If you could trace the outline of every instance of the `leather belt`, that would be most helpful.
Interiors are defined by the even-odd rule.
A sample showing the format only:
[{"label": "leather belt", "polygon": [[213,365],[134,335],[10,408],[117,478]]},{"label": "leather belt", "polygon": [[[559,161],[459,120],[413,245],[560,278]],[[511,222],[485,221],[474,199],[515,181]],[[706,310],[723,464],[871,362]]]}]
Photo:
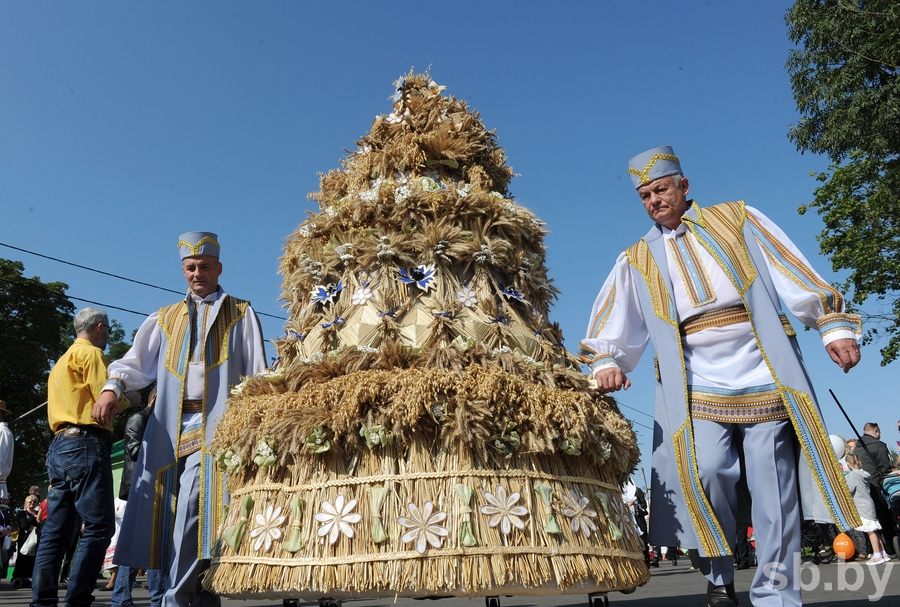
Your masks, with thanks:
[{"label": "leather belt", "polygon": [[108,430],[97,426],[79,425],[66,422],[60,425],[54,436],[64,439],[71,438],[80,438],[90,436],[98,438],[108,445],[112,444],[112,433]]},{"label": "leather belt", "polygon": [[203,406],[203,400],[184,400],[182,406],[182,413],[198,413],[202,412]]}]

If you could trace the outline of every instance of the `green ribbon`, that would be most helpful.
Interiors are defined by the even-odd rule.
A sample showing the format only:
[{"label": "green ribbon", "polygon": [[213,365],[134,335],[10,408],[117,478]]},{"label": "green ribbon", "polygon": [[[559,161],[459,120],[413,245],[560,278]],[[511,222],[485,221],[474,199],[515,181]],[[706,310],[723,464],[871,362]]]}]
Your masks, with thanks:
[{"label": "green ribbon", "polygon": [[552,497],[553,489],[549,485],[543,484],[536,484],[534,487],[535,492],[539,495],[544,505],[544,510],[547,517],[547,523],[544,528],[544,532],[551,534],[560,534],[562,531],[553,513],[552,504]]},{"label": "green ribbon", "polygon": [[608,497],[605,493],[598,491],[594,494],[600,502],[609,529],[610,539],[614,541],[621,539],[624,536],[622,532],[615,523],[610,514],[610,507],[608,501]]},{"label": "green ribbon", "polygon": [[460,515],[459,536],[461,545],[468,547],[477,546],[477,542],[471,530],[471,509],[470,505],[474,492],[473,488],[458,483],[455,487],[456,494],[461,506],[459,511]]},{"label": "green ribbon", "polygon": [[245,533],[246,529],[254,503],[253,497],[248,494],[242,499],[238,522],[224,532],[223,537],[226,544],[236,553]]},{"label": "green ribbon", "polygon": [[371,508],[371,533],[373,543],[377,544],[386,541],[389,537],[383,525],[381,518],[381,510],[387,497],[390,493],[390,489],[386,487],[369,487],[369,492]]},{"label": "green ribbon", "polygon": [[301,497],[297,497],[289,503],[292,515],[289,539],[282,544],[282,548],[287,552],[294,553],[298,551],[303,547],[302,524],[302,517],[305,507],[305,502]]}]

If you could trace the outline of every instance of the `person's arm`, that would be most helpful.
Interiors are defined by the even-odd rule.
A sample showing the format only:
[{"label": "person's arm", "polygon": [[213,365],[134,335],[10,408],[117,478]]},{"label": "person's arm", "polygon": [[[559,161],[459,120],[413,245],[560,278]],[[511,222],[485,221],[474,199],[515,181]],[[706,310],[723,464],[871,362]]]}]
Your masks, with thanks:
[{"label": "person's arm", "polygon": [[138,390],[149,385],[156,379],[158,362],[162,340],[162,331],[158,323],[158,313],[155,312],[145,319],[134,338],[132,346],[123,358],[113,361],[109,366],[109,377],[103,389],[115,392],[116,396],[121,397],[127,390]]},{"label": "person's arm", "polygon": [[254,375],[263,371],[267,368],[263,334],[260,322],[254,310],[248,305],[245,315],[243,326],[242,341],[244,350],[243,354],[244,364],[242,375],[247,376]]},{"label": "person's arm", "polygon": [[124,434],[124,449],[127,456],[133,461],[137,460],[142,444],[143,435],[145,430],[148,418],[152,409],[147,407],[131,416],[126,423]]},{"label": "person's arm", "polygon": [[14,451],[14,440],[12,434],[7,428],[0,429],[0,482],[5,482],[12,468]]},{"label": "person's arm", "polygon": [[876,468],[883,479],[884,476],[892,472],[893,468],[891,456],[886,444],[881,441],[874,442],[877,447],[875,454],[875,462]]},{"label": "person's arm", "polygon": [[649,335],[640,306],[627,256],[624,252],[618,258],[614,268],[604,283],[593,306],[586,336],[579,344],[579,356],[591,369],[591,374],[597,381],[599,390],[610,392],[630,387],[631,382],[626,376],[637,364],[649,341]]},{"label": "person's arm", "polygon": [[92,409],[92,419],[108,430],[112,430],[112,423],[115,416],[118,412],[130,406],[130,402],[124,395],[112,399],[108,402],[101,402],[101,398],[107,378],[107,361],[102,352],[97,348],[92,348],[89,353],[81,357],[80,364],[86,389],[89,391],[94,402]]},{"label": "person's arm", "polygon": [[844,297],[819,275],[799,250],[779,227],[758,210],[748,206],[747,213],[757,243],[763,252],[778,295],[790,312],[806,326],[818,330],[827,352],[834,362],[847,372],[860,361],[858,341],[861,337],[862,327],[859,315],[846,313]]},{"label": "person's arm", "polygon": [[159,353],[161,345],[161,330],[158,325],[158,313],[152,313],[142,324],[135,336],[132,346],[123,358],[110,363],[107,376],[92,411],[92,416],[105,425],[111,426],[112,420],[117,412],[122,409],[119,405],[126,391],[141,389],[153,382],[156,376]]}]

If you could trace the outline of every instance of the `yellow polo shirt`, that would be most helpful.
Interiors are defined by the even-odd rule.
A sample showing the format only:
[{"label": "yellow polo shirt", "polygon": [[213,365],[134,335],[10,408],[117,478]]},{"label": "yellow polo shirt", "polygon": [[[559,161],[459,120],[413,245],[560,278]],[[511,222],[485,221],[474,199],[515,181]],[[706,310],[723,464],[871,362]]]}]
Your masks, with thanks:
[{"label": "yellow polo shirt", "polygon": [[[86,339],[77,338],[71,347],[57,362],[50,373],[48,381],[48,416],[51,429],[56,432],[61,424],[68,423],[81,426],[94,426],[112,431],[112,426],[103,426],[92,419],[92,409],[107,380],[107,370],[108,362],[102,351]],[[131,404],[124,397],[119,399],[120,411]]]}]

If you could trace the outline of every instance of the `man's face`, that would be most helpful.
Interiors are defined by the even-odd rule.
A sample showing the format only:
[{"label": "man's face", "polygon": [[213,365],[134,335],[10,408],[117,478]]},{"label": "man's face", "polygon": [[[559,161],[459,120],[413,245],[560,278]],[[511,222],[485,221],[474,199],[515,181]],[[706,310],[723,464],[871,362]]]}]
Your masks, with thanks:
[{"label": "man's face", "polygon": [[222,270],[222,265],[216,257],[210,256],[196,256],[183,258],[182,265],[183,272],[192,293],[202,299],[218,290],[218,278],[221,274]]},{"label": "man's face", "polygon": [[97,347],[101,350],[105,350],[108,344],[109,338],[110,338],[111,328],[107,321],[99,324],[96,328],[98,335],[98,340]]},{"label": "man's face", "polygon": [[683,178],[677,183],[672,175],[658,179],[644,186],[639,187],[637,191],[648,214],[654,221],[670,229],[676,229],[681,222],[681,216],[688,210],[687,196],[689,189],[689,184],[687,178]]}]

